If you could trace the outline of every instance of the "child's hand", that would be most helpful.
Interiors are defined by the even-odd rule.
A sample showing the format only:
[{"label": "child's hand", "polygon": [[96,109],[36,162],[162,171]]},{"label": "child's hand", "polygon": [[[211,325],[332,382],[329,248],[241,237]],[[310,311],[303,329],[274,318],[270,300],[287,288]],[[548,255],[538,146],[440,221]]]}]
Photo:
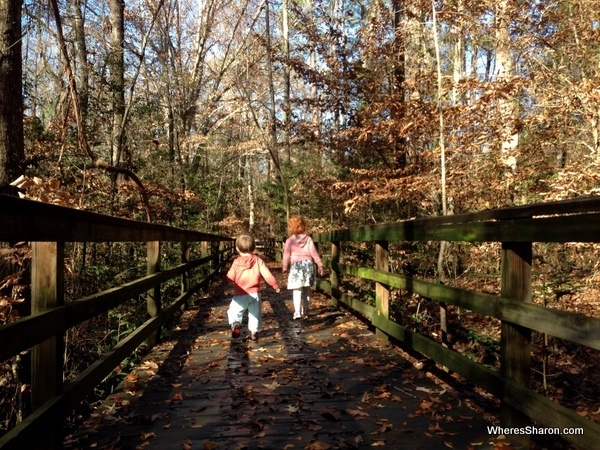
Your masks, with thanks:
[{"label": "child's hand", "polygon": [[277,291],[275,292],[279,294],[280,292],[280,288],[278,288],[274,291]]}]

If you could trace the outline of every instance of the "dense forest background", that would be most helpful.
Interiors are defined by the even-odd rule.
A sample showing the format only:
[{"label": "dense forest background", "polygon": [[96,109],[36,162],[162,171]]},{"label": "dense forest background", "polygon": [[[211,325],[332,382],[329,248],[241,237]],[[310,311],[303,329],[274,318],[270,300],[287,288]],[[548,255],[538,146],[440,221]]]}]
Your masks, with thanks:
[{"label": "dense forest background", "polygon": [[[56,5],[61,27],[48,3],[24,2],[22,25],[25,159],[18,165],[27,179],[19,184],[31,197],[141,220],[147,220],[141,189],[126,174],[104,169],[105,165],[133,172],[144,186],[153,221],[231,234],[250,229],[259,234],[285,234],[286,213],[303,213],[317,229],[482,209],[594,194],[598,192],[599,130],[600,15],[597,0],[579,1],[361,1],[162,1],[111,2],[69,1]],[[79,112],[72,106],[75,87]]]},{"label": "dense forest background", "polygon": [[[146,220],[231,236],[247,230],[259,237],[285,235],[287,216],[298,213],[308,218],[313,231],[600,194],[600,4],[598,0],[497,0],[493,1],[349,0],[73,0],[44,2],[0,0],[1,53],[0,186],[10,184],[28,198],[139,220]],[[572,245],[537,260],[537,302],[563,302],[556,306],[599,316],[600,270],[596,246]],[[497,274],[497,262],[486,261],[487,246],[467,250],[458,245],[445,249],[446,264],[437,265],[437,248],[428,263],[413,262],[414,271],[422,264],[428,277],[449,278],[493,292],[498,288],[464,276],[474,265]],[[73,298],[97,287],[98,279],[108,278],[107,253],[127,261],[133,250],[97,247],[74,247],[68,260]],[[0,317],[2,324],[19,314],[19,305],[26,301],[27,245],[1,249],[5,259],[0,279]],[[87,279],[83,277],[82,260],[87,264]],[[565,281],[565,274],[576,275],[575,281]],[[560,279],[551,274],[559,267]],[[103,327],[114,331],[114,322]],[[4,423],[16,420],[15,412]]]}]

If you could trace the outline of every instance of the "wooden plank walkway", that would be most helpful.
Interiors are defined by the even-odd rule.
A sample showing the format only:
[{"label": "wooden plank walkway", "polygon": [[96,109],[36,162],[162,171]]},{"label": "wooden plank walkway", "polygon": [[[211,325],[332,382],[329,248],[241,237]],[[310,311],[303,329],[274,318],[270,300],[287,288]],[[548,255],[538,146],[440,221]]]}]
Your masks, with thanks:
[{"label": "wooden plank walkway", "polygon": [[[376,338],[362,322],[347,312],[333,309],[322,295],[314,294],[311,300],[311,315],[307,321],[292,321],[291,295],[284,288],[279,296],[269,288],[263,291],[263,331],[256,342],[242,338],[232,342],[226,316],[232,288],[220,280],[211,289],[210,296],[199,300],[197,306],[184,314],[179,325],[109,397],[82,429],[66,440],[66,449],[333,449],[373,447],[423,449],[515,449],[504,439],[488,434],[489,423],[449,392],[415,369],[395,348]],[[282,285],[282,274],[274,264],[268,264]]]}]

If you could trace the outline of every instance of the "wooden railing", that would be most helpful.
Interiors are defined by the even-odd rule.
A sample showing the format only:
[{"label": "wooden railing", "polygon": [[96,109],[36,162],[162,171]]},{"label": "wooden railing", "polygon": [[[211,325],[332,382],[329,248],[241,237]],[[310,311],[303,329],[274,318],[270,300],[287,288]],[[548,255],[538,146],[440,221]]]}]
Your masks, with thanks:
[{"label": "wooden railing", "polygon": [[[33,413],[0,439],[0,449],[60,448],[62,436],[61,429],[65,418],[87,395],[144,341],[151,347],[158,342],[161,328],[172,315],[186,305],[191,296],[207,285],[233,254],[234,241],[230,238],[154,224],[120,219],[108,216],[0,195],[0,242],[32,242],[32,308],[31,315],[0,327],[0,362],[32,348],[32,395]],[[147,275],[118,287],[70,302],[64,302],[64,247],[66,242],[147,242]],[[63,384],[63,359],[64,335],[67,330],[142,295],[146,298],[149,319],[69,383]],[[161,268],[161,242],[181,243],[181,264],[170,268]],[[161,284],[175,278],[181,279],[181,293],[176,299],[169,299],[161,294]],[[207,275],[191,286],[192,271],[201,266]],[[193,243],[199,243],[200,258],[192,259],[191,248]]]},{"label": "wooden railing", "polygon": [[[528,445],[527,426],[583,430],[583,434],[563,435],[563,438],[584,448],[596,448],[600,439],[600,426],[530,389],[531,355],[531,332],[534,330],[600,350],[600,319],[533,305],[531,285],[532,243],[600,242],[600,198],[584,199],[493,210],[483,212],[405,221],[321,233],[312,236],[322,253],[326,253],[324,243],[331,243],[330,258],[324,262],[331,270],[330,281],[320,280],[317,287],[331,296],[335,304],[342,303],[366,317],[382,337],[398,341],[428,357],[502,400],[501,415],[502,427],[519,429],[525,435],[513,436]],[[469,291],[389,271],[390,242],[413,242],[438,241],[472,243],[492,242],[501,243],[501,296]],[[390,290],[394,288],[448,305],[453,305],[501,320],[501,366],[500,371],[478,363],[435,340],[410,330],[407,326],[394,322],[390,317]],[[374,243],[373,267],[359,267],[341,263],[344,258],[341,243]],[[376,282],[375,305],[349,295],[340,288],[341,276]]]}]

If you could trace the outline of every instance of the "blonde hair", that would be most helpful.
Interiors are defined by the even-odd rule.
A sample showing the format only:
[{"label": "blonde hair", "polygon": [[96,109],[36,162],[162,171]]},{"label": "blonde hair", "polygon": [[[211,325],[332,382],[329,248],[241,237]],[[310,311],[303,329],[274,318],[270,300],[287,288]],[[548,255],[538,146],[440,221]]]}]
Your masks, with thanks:
[{"label": "blonde hair", "polygon": [[302,216],[297,215],[293,216],[289,219],[288,226],[288,230],[291,235],[297,235],[306,233],[306,223]]},{"label": "blonde hair", "polygon": [[236,242],[236,247],[239,252],[244,253],[252,253],[255,249],[255,242],[252,236],[244,234],[237,237]]}]

